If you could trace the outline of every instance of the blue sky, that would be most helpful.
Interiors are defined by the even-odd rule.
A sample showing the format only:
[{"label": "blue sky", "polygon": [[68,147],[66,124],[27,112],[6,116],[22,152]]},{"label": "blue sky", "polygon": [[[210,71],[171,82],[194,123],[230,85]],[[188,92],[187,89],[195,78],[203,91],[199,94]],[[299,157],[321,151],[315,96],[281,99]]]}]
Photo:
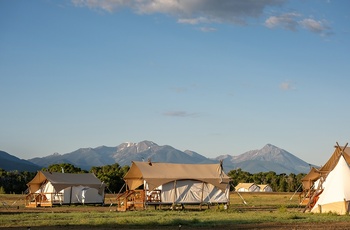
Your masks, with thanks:
[{"label": "blue sky", "polygon": [[349,141],[350,117],[349,101],[350,67],[350,2],[338,0],[285,1],[281,0],[242,1],[230,0],[190,0],[186,1],[160,0],[125,1],[121,0],[67,0],[63,1],[45,0],[1,0],[0,8],[0,149],[23,159],[46,156],[56,152],[63,154],[83,147],[116,146],[124,142],[137,142],[149,140],[161,145],[170,145],[181,150],[193,150],[207,157],[214,157],[225,154],[238,155],[250,150],[262,148],[265,144],[270,143],[286,150],[309,163],[321,165],[329,158],[337,141],[342,145]]}]

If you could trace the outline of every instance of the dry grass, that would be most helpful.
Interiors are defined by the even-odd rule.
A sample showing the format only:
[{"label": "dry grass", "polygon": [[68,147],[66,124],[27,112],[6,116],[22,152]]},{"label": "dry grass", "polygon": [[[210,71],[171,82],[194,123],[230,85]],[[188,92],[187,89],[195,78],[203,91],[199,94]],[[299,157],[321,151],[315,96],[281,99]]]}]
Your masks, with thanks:
[{"label": "dry grass", "polygon": [[325,214],[321,215],[302,212],[303,208],[299,206],[299,199],[298,195],[293,196],[293,193],[241,193],[244,202],[237,193],[231,193],[231,204],[226,211],[222,205],[212,206],[208,209],[199,211],[197,206],[185,206],[185,210],[173,210],[167,209],[159,210],[149,209],[141,211],[116,212],[115,201],[115,195],[106,195],[106,206],[58,206],[50,208],[24,208],[24,195],[0,195],[0,201],[8,204],[0,206],[0,229],[23,229],[30,226],[34,229],[55,229],[59,228],[72,229],[150,229],[154,228],[161,229],[178,229],[180,224],[183,229],[211,229],[214,227],[232,229],[297,229],[301,228],[312,229],[344,229],[350,219],[350,216],[340,216],[332,214]]}]

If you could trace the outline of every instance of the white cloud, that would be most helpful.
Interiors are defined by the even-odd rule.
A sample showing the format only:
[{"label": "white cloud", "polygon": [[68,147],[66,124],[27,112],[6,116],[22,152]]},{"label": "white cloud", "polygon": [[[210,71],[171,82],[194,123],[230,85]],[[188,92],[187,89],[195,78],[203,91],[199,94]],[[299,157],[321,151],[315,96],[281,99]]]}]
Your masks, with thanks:
[{"label": "white cloud", "polygon": [[314,33],[321,34],[321,35],[330,34],[330,28],[328,25],[327,21],[323,20],[324,21],[317,21],[313,19],[309,18],[299,19],[302,17],[300,14],[294,13],[287,13],[277,16],[272,16],[268,18],[265,22],[265,26],[269,28],[281,27],[292,31],[296,31],[298,27],[302,26],[301,27]]},{"label": "white cloud", "polygon": [[207,18],[203,17],[200,17],[196,18],[182,18],[178,19],[178,23],[189,24],[196,25],[194,24],[206,23],[210,23],[210,22]]},{"label": "white cloud", "polygon": [[296,89],[294,83],[287,81],[283,82],[282,82],[279,87],[280,87],[281,90],[285,91],[294,90]]},{"label": "white cloud", "polygon": [[[74,5],[80,7],[87,7],[91,9],[100,9],[105,11],[112,12],[124,8],[129,8],[136,13],[141,14],[152,14],[159,13],[169,15],[175,18],[178,23],[195,25],[200,24],[225,23],[240,25],[247,25],[250,19],[257,19],[263,16],[267,8],[272,7],[281,6],[289,0],[71,0]],[[329,34],[330,29],[327,25],[326,20],[318,21],[311,18],[302,18],[302,15],[294,12],[271,16],[265,20],[265,26],[269,28],[280,28],[295,31],[300,27],[322,35]],[[206,32],[215,31],[212,27],[202,26],[199,30]]]},{"label": "white cloud", "polygon": [[185,111],[166,111],[168,112],[164,112],[163,115],[167,116],[178,117],[195,117],[199,115],[195,113],[189,113]]},{"label": "white cloud", "polygon": [[322,34],[326,33],[329,29],[328,24],[325,20],[323,21],[317,21],[313,19],[309,18],[306,18],[299,22],[300,24],[301,25],[308,30],[315,33]]},{"label": "white cloud", "polygon": [[265,22],[265,25],[270,28],[279,27],[290,30],[295,31],[297,26],[298,26],[298,21],[297,23],[296,18],[300,16],[299,14],[295,13],[287,13],[279,16],[272,16],[268,18]]},{"label": "white cloud", "polygon": [[203,32],[214,32],[218,29],[211,27],[200,27],[199,30]]},{"label": "white cloud", "polygon": [[116,9],[130,6],[130,1],[126,0],[71,0],[74,5],[76,6],[83,7],[87,7],[93,9],[101,9],[106,11],[111,12],[115,11]]},{"label": "white cloud", "polygon": [[247,24],[247,20],[250,18],[258,18],[263,14],[266,7],[273,6],[277,6],[283,4],[286,0],[236,0],[166,0],[72,0],[73,4],[81,7],[85,6],[94,9],[102,9],[110,12],[125,7],[131,8],[135,12],[141,14],[146,14],[161,13],[173,16],[177,18],[179,23],[187,23],[191,24],[204,23],[220,23]]}]

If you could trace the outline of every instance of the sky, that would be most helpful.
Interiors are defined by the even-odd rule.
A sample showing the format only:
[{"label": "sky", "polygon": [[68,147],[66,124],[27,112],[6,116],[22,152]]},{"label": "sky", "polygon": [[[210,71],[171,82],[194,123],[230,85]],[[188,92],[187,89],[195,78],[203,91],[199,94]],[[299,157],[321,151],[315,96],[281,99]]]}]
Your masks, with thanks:
[{"label": "sky", "polygon": [[210,158],[226,154],[234,156],[272,144],[289,152],[307,162],[318,165],[324,164],[333,152],[337,141],[341,146],[350,141],[350,90],[350,1],[336,0],[164,0],[33,0],[0,0],[0,149],[22,159],[47,156],[57,152],[63,155],[81,148],[107,146],[113,147],[125,142],[152,141],[159,145],[169,145],[180,150],[191,150]]}]

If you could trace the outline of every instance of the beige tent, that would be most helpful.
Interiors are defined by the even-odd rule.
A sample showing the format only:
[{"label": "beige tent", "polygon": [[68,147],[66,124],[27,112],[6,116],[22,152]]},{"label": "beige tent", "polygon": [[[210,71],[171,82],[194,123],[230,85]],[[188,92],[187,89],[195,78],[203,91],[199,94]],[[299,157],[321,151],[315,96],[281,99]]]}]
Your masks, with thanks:
[{"label": "beige tent", "polygon": [[309,189],[313,187],[314,183],[315,182],[321,177],[326,177],[330,171],[332,171],[336,165],[339,159],[342,154],[342,150],[344,149],[344,153],[343,155],[345,160],[349,165],[350,163],[350,147],[335,146],[335,149],[332,155],[327,162],[323,166],[318,169],[312,167],[309,173],[303,178],[302,179],[303,188],[305,189]]},{"label": "beige tent", "polygon": [[260,188],[260,192],[273,192],[273,190],[270,185],[266,184],[260,184],[258,185]]},{"label": "beige tent", "polygon": [[26,207],[51,206],[55,204],[67,204],[80,203],[85,204],[90,203],[99,204],[103,204],[104,200],[104,191],[105,185],[92,173],[75,174],[69,173],[63,173],[39,171],[33,179],[27,184],[29,191],[26,201]]},{"label": "beige tent", "polygon": [[319,198],[314,206],[311,211],[317,213],[324,213],[331,212],[343,215],[349,213],[350,191],[350,168],[343,156],[340,156],[338,162],[332,171],[328,175],[323,185],[322,193],[320,193]]},{"label": "beige tent", "polygon": [[306,205],[304,212],[308,209],[311,210],[317,202],[318,196],[324,188],[323,184],[326,180],[329,174],[336,166],[342,155],[346,164],[350,164],[350,147],[344,146],[338,146],[338,142],[333,153],[329,159],[322,167],[318,168],[312,167],[307,175],[303,179],[302,177],[303,193],[300,194],[304,197],[301,203]]},{"label": "beige tent", "polygon": [[147,204],[157,203],[162,204],[185,204],[218,203],[229,203],[229,185],[230,179],[224,172],[221,164],[181,164],[165,163],[143,162],[138,162],[134,161],[124,178],[124,179],[128,188],[128,194],[132,194],[129,192],[143,186],[144,194],[144,203]]},{"label": "beige tent", "polygon": [[260,191],[260,187],[254,183],[240,183],[235,187],[235,191],[240,192],[258,192]]}]

